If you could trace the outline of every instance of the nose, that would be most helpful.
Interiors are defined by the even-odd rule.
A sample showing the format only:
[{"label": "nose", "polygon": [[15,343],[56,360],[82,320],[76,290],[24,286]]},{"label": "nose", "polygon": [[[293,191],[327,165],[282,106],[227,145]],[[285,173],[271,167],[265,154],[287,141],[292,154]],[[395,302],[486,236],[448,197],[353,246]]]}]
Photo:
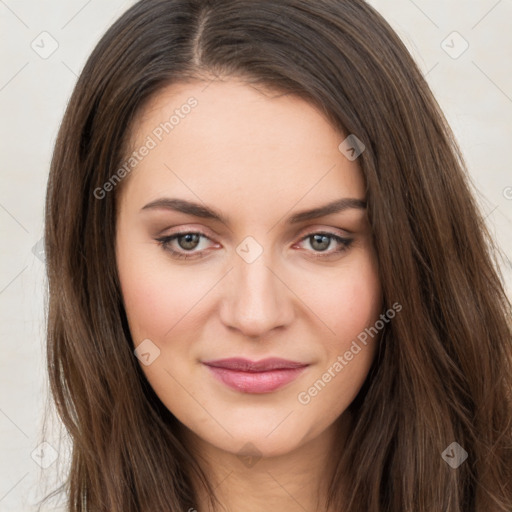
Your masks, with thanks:
[{"label": "nose", "polygon": [[290,324],[294,315],[293,294],[271,261],[267,258],[264,250],[262,255],[252,263],[248,263],[241,258],[236,257],[233,270],[226,277],[224,285],[224,295],[220,311],[221,320],[228,328],[238,330],[247,338],[261,338],[274,329],[282,328]]}]

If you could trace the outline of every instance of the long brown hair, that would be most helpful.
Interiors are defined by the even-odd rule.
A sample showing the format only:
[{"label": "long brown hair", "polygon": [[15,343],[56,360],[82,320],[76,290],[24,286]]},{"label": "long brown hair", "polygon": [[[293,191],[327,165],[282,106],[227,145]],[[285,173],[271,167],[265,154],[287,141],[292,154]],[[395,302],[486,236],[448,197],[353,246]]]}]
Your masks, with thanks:
[{"label": "long brown hair", "polygon": [[[122,164],[133,119],[151,97],[167,85],[191,80],[235,77],[285,93],[296,94],[318,107],[342,134],[355,134],[367,147],[358,159],[366,182],[368,213],[372,228],[385,304],[401,303],[402,309],[385,331],[369,375],[351,407],[355,422],[330,484],[329,506],[347,512],[503,512],[512,510],[512,348],[511,305],[504,292],[495,245],[474,200],[465,164],[453,135],[422,74],[397,35],[372,7],[360,0],[143,0],[134,5],[105,34],[84,66],[66,111],[54,151],[47,192],[45,244],[49,289],[47,340],[47,361],[52,397],[73,445],[68,478],[63,488],[69,497],[68,511],[184,511],[197,505],[193,477],[209,484],[177,433],[178,422],[155,395],[134,355],[117,275],[115,253],[116,189],[99,199],[94,195]],[[467,460],[454,470],[441,455],[455,441],[468,453]]]}]

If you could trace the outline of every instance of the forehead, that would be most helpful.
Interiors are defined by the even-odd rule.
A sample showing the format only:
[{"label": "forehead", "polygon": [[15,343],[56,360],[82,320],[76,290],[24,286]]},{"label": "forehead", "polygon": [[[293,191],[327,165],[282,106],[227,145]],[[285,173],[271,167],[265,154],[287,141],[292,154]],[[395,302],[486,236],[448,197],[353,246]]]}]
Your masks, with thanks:
[{"label": "forehead", "polygon": [[248,201],[255,207],[265,208],[269,201],[297,201],[306,194],[316,197],[334,199],[339,196],[364,198],[364,182],[357,162],[348,160],[337,148],[346,136],[331,125],[316,107],[297,96],[264,90],[235,80],[221,82],[198,82],[174,84],[160,91],[150,100],[137,117],[132,129],[130,151],[137,151],[146,146],[150,148],[136,164],[127,185],[150,200],[168,191],[179,191],[218,203],[228,199],[241,202]]}]

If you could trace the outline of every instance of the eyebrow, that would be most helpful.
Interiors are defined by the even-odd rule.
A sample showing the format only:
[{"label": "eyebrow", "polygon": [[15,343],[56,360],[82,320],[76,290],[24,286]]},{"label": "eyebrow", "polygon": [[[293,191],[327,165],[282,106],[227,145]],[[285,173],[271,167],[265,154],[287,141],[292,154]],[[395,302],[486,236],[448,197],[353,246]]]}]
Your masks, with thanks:
[{"label": "eyebrow", "polygon": [[[224,224],[229,224],[229,219],[220,213],[204,205],[186,200],[173,198],[159,198],[145,205],[141,210],[158,209],[167,209],[202,218],[210,219],[218,221]],[[325,205],[293,214],[288,220],[288,223],[294,224],[345,211],[349,209],[357,209],[364,210],[366,207],[366,201],[354,198],[341,198]]]}]

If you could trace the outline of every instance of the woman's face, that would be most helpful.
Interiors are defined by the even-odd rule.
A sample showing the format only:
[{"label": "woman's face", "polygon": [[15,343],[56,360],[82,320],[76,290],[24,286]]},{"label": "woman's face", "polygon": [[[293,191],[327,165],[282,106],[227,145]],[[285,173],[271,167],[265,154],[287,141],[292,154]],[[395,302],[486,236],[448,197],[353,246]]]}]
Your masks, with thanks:
[{"label": "woman's face", "polygon": [[[173,85],[156,95],[138,119],[132,139],[136,165],[125,179],[118,207],[116,251],[121,287],[135,351],[146,377],[162,402],[194,435],[217,448],[237,454],[248,445],[265,457],[290,452],[327,431],[355,398],[366,377],[376,350],[375,341],[363,344],[361,334],[378,320],[382,305],[377,265],[364,206],[365,185],[356,159],[337,148],[346,137],[335,130],[314,107],[295,96],[266,94],[237,81]],[[343,199],[340,211],[314,212]]]}]

